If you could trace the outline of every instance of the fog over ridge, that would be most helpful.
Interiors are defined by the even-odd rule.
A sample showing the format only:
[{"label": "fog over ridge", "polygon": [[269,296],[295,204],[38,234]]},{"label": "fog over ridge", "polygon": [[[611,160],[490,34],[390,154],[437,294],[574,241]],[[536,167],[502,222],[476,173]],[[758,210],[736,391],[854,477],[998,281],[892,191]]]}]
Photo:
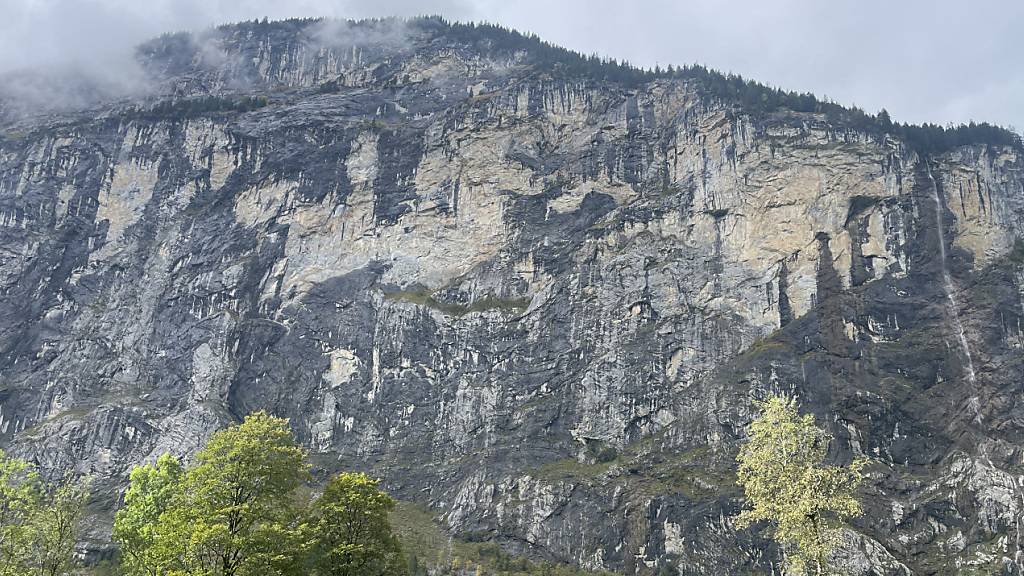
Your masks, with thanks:
[{"label": "fog over ridge", "polygon": [[[449,19],[485,21],[539,34],[543,39],[570,49],[623,59],[644,67],[699,63],[789,90],[806,91],[873,112],[885,107],[896,121],[956,123],[974,120],[1024,128],[1024,70],[1016,55],[1024,51],[1024,2],[1001,0],[966,4],[952,0],[889,2],[879,0],[823,2],[808,0],[738,0],[727,5],[713,0],[641,0],[625,3],[602,0],[523,0],[512,3],[495,0],[301,0],[285,3],[268,0],[0,0],[0,74],[29,70],[78,80],[99,95],[137,93],[146,87],[132,56],[135,45],[167,32],[203,30],[216,25],[254,19],[304,17],[353,18],[439,14]],[[36,101],[84,96],[71,89],[41,98],[30,81],[18,86],[7,86]]]}]

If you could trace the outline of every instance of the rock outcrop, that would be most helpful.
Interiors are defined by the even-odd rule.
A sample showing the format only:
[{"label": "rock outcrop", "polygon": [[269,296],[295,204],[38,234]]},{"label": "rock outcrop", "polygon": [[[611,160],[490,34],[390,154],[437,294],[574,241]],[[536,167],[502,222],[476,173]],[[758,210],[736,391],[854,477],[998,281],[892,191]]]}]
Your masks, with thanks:
[{"label": "rock outcrop", "polygon": [[345,468],[372,470],[397,497],[428,506],[451,533],[493,540],[516,552],[632,574],[734,574],[770,572],[780,557],[757,530],[737,530],[733,458],[757,399],[775,391],[791,392],[836,435],[832,457],[870,456],[865,515],[851,526],[839,554],[855,574],[1022,573],[1024,385],[1024,169],[1020,148],[979,143],[928,154],[895,136],[846,125],[814,113],[753,111],[709,93],[699,80],[673,75],[626,83],[540,65],[531,49],[503,48],[510,35],[493,29],[472,37],[437,21],[346,23],[310,21],[233,25],[201,35],[170,35],[140,47],[140,58],[154,83],[149,98],[112,101],[83,110],[5,119],[0,131],[0,443],[56,476],[71,471],[95,478],[93,546],[102,548],[112,509],[131,466],[169,451],[187,457],[213,431],[258,408],[288,417],[323,473]]}]

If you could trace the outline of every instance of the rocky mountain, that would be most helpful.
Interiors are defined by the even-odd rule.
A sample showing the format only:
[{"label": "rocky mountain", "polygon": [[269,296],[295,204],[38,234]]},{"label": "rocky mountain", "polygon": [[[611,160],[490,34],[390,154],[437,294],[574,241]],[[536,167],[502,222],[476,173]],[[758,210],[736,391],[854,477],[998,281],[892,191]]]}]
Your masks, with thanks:
[{"label": "rocky mountain", "polygon": [[499,28],[428,20],[249,22],[157,39],[138,49],[146,90],[39,113],[7,96],[0,136],[0,446],[38,463],[48,475],[81,474],[94,478],[90,548],[104,550],[112,512],[131,466],[166,452],[188,456],[214,431],[259,408],[288,417],[322,473],[359,468],[377,474],[396,497],[423,507],[454,537],[498,543],[511,552],[630,574],[777,574],[780,556],[758,530],[739,530],[732,521],[741,504],[733,476],[735,452],[760,397],[789,391],[835,435],[831,456],[839,463],[861,454],[873,459],[864,491],[866,513],[847,530],[840,555],[852,574],[1024,574],[1021,525],[1024,520],[1024,166],[1019,138],[1002,130],[918,128],[694,68],[653,73],[583,57]]}]

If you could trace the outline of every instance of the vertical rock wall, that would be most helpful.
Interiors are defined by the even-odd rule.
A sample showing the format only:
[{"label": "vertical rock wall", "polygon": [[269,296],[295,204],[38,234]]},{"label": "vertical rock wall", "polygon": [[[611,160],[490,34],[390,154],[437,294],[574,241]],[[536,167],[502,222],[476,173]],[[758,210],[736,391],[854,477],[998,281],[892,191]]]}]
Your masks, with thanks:
[{"label": "vertical rock wall", "polygon": [[[682,575],[768,571],[779,557],[755,532],[737,531],[731,519],[739,507],[731,462],[756,399],[772,391],[792,391],[837,437],[833,457],[872,456],[866,516],[853,524],[841,553],[856,573],[954,573],[972,566],[1020,572],[1021,424],[1018,413],[1024,296],[1024,188],[1019,151],[978,145],[927,158],[891,138],[878,139],[807,114],[756,116],[707,97],[693,81],[659,79],[634,90],[601,80],[560,78],[533,70],[521,56],[497,60],[426,32],[372,30],[359,36],[291,23],[260,32],[241,25],[201,41],[170,37],[142,51],[177,94],[265,94],[266,107],[153,117],[123,103],[86,116],[64,115],[7,123],[0,135],[0,443],[57,475],[70,470],[97,478],[99,507],[110,510],[131,466],[168,451],[187,457],[215,430],[258,408],[288,417],[323,473],[346,467],[372,470],[398,497],[428,505],[452,534],[482,534],[520,552],[641,575],[669,565]],[[92,534],[101,543],[110,517],[99,513]]]}]

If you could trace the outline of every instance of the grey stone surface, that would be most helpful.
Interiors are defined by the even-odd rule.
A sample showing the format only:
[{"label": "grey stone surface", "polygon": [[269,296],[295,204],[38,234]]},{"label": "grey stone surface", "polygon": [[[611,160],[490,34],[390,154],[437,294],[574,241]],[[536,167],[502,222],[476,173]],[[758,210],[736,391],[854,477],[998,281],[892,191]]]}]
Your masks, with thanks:
[{"label": "grey stone surface", "polygon": [[[228,27],[199,37],[169,35],[140,51],[160,88],[148,102],[108,102],[83,111],[6,119],[0,129],[0,443],[55,476],[71,471],[95,478],[90,547],[104,549],[111,515],[131,466],[167,451],[187,457],[214,431],[259,408],[287,417],[323,475],[338,469],[371,470],[397,497],[427,505],[453,534],[496,540],[512,551],[628,573],[735,574],[777,571],[780,556],[758,530],[738,531],[732,519],[741,503],[732,476],[734,454],[758,397],[790,391],[836,435],[832,459],[871,456],[864,517],[854,522],[838,555],[858,574],[955,574],[972,567],[1022,573],[1020,529],[1024,514],[1021,390],[1024,300],[1024,178],[1018,150],[973,145],[928,158],[898,141],[830,124],[819,115],[782,112],[760,117],[706,95],[692,79],[657,79],[637,87],[538,70],[525,52],[504,53],[446,35],[444,27],[293,22]],[[220,109],[152,111],[171,96],[221,98]],[[268,104],[249,111],[223,106],[244,96],[266,96]]]}]

